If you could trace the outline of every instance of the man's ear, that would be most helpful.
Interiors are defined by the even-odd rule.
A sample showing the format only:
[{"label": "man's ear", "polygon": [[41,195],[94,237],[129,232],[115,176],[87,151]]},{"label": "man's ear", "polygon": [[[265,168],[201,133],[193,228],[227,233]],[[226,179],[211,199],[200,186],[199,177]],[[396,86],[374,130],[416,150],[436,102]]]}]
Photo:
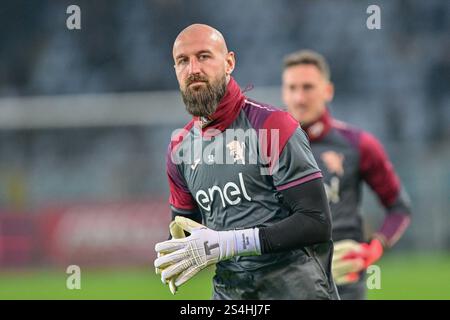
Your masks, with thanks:
[{"label": "man's ear", "polygon": [[328,103],[332,101],[334,96],[334,86],[332,82],[328,82],[328,84],[326,86],[326,102]]},{"label": "man's ear", "polygon": [[235,67],[235,53],[231,51],[227,53],[226,60],[226,66],[225,71],[227,75],[231,75]]}]

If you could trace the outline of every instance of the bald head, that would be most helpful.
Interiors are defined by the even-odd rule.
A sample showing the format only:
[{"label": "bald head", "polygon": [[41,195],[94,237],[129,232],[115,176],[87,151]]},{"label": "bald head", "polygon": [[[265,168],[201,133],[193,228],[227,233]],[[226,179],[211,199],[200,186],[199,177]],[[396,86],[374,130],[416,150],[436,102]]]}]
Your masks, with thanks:
[{"label": "bald head", "polygon": [[216,29],[210,26],[203,24],[192,24],[181,31],[178,35],[174,43],[173,48],[173,52],[174,58],[176,58],[176,54],[180,49],[180,47],[188,46],[197,43],[201,43],[207,46],[213,47],[223,54],[226,55],[228,51],[225,40],[222,34]]},{"label": "bald head", "polygon": [[234,69],[235,63],[234,53],[228,50],[223,35],[217,30],[207,25],[201,24],[193,24],[181,31],[174,42],[173,49],[174,66],[182,95],[187,108],[188,112],[196,116],[209,116],[215,111],[218,104],[225,93],[226,87],[230,80],[231,74]]},{"label": "bald head", "polygon": [[227,84],[234,69],[235,63],[234,52],[228,51],[224,37],[219,31],[212,27],[204,24],[192,24],[181,31],[174,42],[173,49],[173,55],[177,77],[180,84],[181,90],[186,83],[186,80],[196,76],[209,81],[214,81],[225,77]]}]

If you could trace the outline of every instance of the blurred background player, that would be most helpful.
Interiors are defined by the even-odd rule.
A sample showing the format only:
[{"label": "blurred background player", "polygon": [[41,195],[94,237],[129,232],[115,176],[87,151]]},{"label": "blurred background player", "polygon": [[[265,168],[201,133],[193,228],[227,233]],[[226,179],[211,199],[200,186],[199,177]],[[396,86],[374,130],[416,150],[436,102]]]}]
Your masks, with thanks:
[{"label": "blurred background player", "polygon": [[[216,264],[216,273],[213,280],[214,299],[339,299],[331,274],[332,243],[331,239],[331,217],[321,174],[312,154],[305,134],[294,119],[287,112],[250,100],[243,95],[237,83],[231,76],[235,66],[234,52],[228,50],[222,34],[210,26],[195,23],[184,29],[175,40],[173,50],[176,74],[186,109],[193,117],[180,134],[172,138],[167,157],[167,171],[170,189],[170,204],[175,223],[191,235],[158,243],[155,248],[159,255],[154,264],[161,274],[163,282],[168,282],[172,292],[208,265]],[[245,132],[245,136],[234,136],[233,130]],[[224,162],[220,154],[228,155]],[[259,156],[254,160],[251,154]]]},{"label": "blurred background player", "polygon": [[[407,197],[390,161],[379,141],[369,133],[333,118],[327,106],[333,100],[334,88],[330,80],[329,66],[323,56],[314,51],[304,50],[285,56],[282,78],[282,99],[288,110],[308,134],[314,156],[322,171],[332,214],[333,226],[333,239],[335,246],[333,261],[333,274],[341,299],[364,299],[366,295],[365,270],[382,256],[384,250],[393,246],[402,235],[410,222],[410,210]],[[370,236],[369,242],[364,242],[363,221],[360,211],[363,182],[367,183],[376,194],[385,209],[386,215],[381,228]]]}]

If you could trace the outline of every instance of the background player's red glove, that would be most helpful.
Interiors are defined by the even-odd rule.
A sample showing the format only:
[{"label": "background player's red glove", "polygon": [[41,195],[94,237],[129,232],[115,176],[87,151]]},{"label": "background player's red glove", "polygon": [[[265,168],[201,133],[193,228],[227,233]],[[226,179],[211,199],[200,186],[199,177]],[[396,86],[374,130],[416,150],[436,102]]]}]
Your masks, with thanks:
[{"label": "background player's red glove", "polygon": [[365,263],[364,269],[365,267],[365,269],[371,265],[376,261],[380,259],[383,253],[383,246],[381,242],[377,239],[373,239],[369,244],[365,243],[362,243],[361,246],[362,247],[361,254],[363,256]]},{"label": "background player's red glove", "polygon": [[351,240],[345,240],[336,242],[333,258],[332,271],[336,284],[340,285],[355,282],[359,280],[359,273],[364,270],[380,258],[383,253],[383,245],[378,239],[374,239],[369,243],[361,243]]}]

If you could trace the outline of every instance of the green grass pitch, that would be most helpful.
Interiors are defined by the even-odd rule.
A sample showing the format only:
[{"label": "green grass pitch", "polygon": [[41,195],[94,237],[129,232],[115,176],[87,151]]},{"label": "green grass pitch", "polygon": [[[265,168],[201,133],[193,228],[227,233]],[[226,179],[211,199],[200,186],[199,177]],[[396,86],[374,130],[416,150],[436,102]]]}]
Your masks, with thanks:
[{"label": "green grass pitch", "polygon": [[[36,269],[16,271],[0,270],[0,299],[209,299],[211,294],[211,277],[213,273],[213,269],[204,270],[188,283],[180,288],[179,293],[173,297],[169,292],[168,287],[163,285],[158,276],[154,274],[153,268],[121,268],[110,269],[82,268],[81,273],[81,290],[67,290],[66,285],[67,275],[64,268],[59,269]],[[368,299],[450,299],[450,254],[434,255],[398,254],[384,257],[378,264],[381,269],[381,289],[373,289],[368,291]]]}]

